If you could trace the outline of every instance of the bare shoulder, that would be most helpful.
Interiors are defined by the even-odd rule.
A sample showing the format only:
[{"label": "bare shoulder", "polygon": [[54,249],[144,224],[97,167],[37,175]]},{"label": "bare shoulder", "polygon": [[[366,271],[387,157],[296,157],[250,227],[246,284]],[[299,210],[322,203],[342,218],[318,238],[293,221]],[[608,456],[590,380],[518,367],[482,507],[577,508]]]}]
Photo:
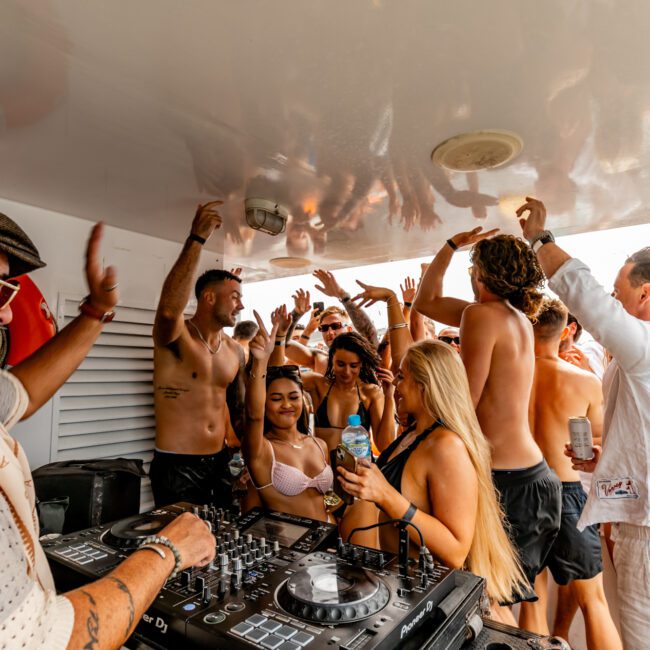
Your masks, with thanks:
[{"label": "bare shoulder", "polygon": [[440,426],[430,433],[417,450],[427,456],[429,469],[433,469],[452,466],[456,467],[469,461],[469,455],[466,446],[458,434],[444,426]]},{"label": "bare shoulder", "polygon": [[321,450],[324,454],[327,461],[329,464],[329,452],[327,444],[324,440],[316,436],[312,437],[319,446],[320,446]]}]

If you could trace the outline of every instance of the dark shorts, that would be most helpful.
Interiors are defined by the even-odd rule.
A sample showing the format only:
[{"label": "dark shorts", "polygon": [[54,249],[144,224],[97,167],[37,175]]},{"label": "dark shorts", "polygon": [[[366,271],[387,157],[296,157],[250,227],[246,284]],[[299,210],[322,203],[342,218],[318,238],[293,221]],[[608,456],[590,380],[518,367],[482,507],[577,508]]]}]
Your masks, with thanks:
[{"label": "dark shorts", "polygon": [[232,501],[232,491],[228,466],[230,458],[228,449],[226,448],[217,453],[209,455],[199,455],[179,454],[155,450],[149,472],[155,505],[159,507],[182,501],[197,504],[211,503],[218,507],[230,508]]},{"label": "dark shorts", "polygon": [[531,586],[530,590],[520,593],[512,602],[537,601],[537,596],[532,588],[536,577],[546,565],[546,558],[560,528],[562,493],[562,485],[558,477],[548,466],[545,460],[536,465],[522,470],[492,470],[493,481],[498,491],[501,504],[504,511],[511,538],[518,552],[524,572]]},{"label": "dark shorts", "polygon": [[587,499],[587,495],[579,482],[562,482],[562,502],[561,525],[560,530],[548,554],[546,563],[556,583],[565,585],[574,580],[584,580],[592,578],[603,571],[602,552],[598,527],[594,525],[586,527],[582,532],[578,531],[577,524]]}]

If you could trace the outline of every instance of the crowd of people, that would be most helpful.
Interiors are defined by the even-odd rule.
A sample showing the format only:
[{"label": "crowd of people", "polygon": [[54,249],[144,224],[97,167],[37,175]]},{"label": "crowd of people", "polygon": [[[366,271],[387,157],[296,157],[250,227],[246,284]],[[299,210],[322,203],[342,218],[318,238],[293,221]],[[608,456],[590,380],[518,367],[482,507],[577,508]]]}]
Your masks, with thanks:
[{"label": "crowd of people", "polygon": [[[156,506],[182,501],[232,507],[233,495],[228,462],[236,449],[244,456],[247,493],[238,507],[262,507],[336,523],[344,540],[353,528],[367,527],[354,542],[395,553],[399,527],[371,525],[393,519],[415,523],[432,557],[448,567],[467,569],[485,578],[492,618],[516,625],[511,606],[520,602],[518,625],[538,633],[566,635],[576,610],[583,612],[589,649],[646,648],[646,620],[650,602],[650,249],[646,246],[623,261],[611,295],[596,282],[587,266],[561,249],[545,226],[546,212],[542,202],[529,198],[518,210],[522,238],[478,228],[452,236],[422,270],[420,280],[405,279],[399,291],[360,282],[357,296],[346,293],[329,270],[316,270],[317,289],[336,304],[312,303],[310,293],[300,288],[266,318],[236,322],[243,307],[241,271],[209,270],[195,280],[202,246],[222,223],[218,201],[199,206],[180,255],[165,280],[153,328],[156,441],[150,476]],[[0,593],[0,640],[11,639],[17,647],[120,647],[171,572],[211,561],[215,541],[205,524],[187,512],[162,531],[156,543],[137,551],[103,579],[57,597],[39,540],[33,486],[24,453],[6,429],[45,403],[82,361],[119,301],[116,270],[100,268],[101,226],[96,226],[89,240],[86,263],[89,292],[79,316],[30,358],[0,376],[0,547],[6,560],[0,572],[0,583],[13,585]],[[43,265],[34,244],[16,224],[3,215],[0,226],[0,319],[5,325],[11,318],[10,302],[18,288],[9,278]],[[337,451],[350,415],[356,415],[372,439],[373,459],[359,461],[354,469],[337,464]],[[475,301],[468,302],[444,295],[443,277],[456,250],[471,247],[470,279]],[[588,416],[594,433],[593,458],[578,459],[568,441],[568,418]],[[604,591],[601,537],[614,555],[621,636],[615,626]],[[548,572],[559,586],[555,618],[550,629],[546,617]],[[364,308],[381,300],[386,305],[387,323],[373,324]],[[198,305],[191,319],[183,315],[193,290]],[[420,536],[408,525],[412,552],[417,554]],[[579,347],[582,327],[593,337],[588,348]],[[311,343],[316,329],[322,334],[322,348]],[[559,299],[543,295],[545,281]],[[446,326],[436,334],[434,321]]]}]

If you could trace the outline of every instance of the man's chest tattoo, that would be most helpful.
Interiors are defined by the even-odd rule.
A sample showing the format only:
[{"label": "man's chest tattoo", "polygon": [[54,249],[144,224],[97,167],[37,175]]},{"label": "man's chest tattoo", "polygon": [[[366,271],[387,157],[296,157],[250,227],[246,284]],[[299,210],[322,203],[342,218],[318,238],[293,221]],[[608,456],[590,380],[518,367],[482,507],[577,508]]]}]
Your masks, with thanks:
[{"label": "man's chest tattoo", "polygon": [[161,392],[163,397],[166,399],[177,399],[181,394],[189,392],[189,389],[185,388],[170,386],[159,385],[156,388],[157,391]]}]

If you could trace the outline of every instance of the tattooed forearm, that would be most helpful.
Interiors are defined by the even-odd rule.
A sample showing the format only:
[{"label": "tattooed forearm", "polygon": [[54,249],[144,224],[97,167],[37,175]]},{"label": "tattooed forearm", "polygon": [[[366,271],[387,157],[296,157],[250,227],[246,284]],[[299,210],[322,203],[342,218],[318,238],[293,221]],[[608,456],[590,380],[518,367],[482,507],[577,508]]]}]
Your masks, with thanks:
[{"label": "tattooed forearm", "polygon": [[97,646],[99,642],[98,638],[99,628],[99,617],[96,611],[96,601],[90,593],[80,588],[80,593],[87,597],[90,603],[90,608],[88,613],[88,617],[86,621],[86,627],[89,637],[88,642],[83,646],[83,650],[94,650]]},{"label": "tattooed forearm", "polygon": [[128,608],[129,620],[126,629],[125,634],[125,638],[128,638],[132,630],[132,626],[134,621],[135,613],[135,607],[131,593],[129,589],[125,583],[118,578],[112,576],[108,576],[107,579],[112,581],[116,583],[117,587],[124,593],[125,593],[128,599]]}]

